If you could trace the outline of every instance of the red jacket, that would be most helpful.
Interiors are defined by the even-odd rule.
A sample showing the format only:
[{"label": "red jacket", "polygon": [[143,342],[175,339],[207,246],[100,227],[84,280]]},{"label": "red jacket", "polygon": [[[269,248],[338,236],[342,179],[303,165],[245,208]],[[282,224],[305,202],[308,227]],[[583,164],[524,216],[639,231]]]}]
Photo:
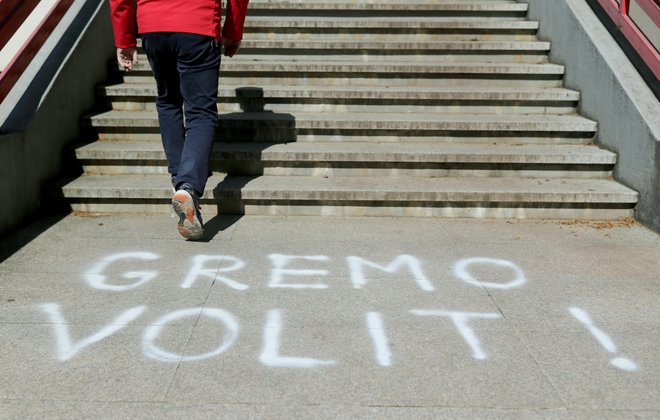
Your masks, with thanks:
[{"label": "red jacket", "polygon": [[217,39],[225,38],[234,41],[242,41],[244,23],[248,4],[248,0],[227,0],[226,20],[221,31],[221,0],[137,0],[137,12],[136,8],[136,0],[110,0],[110,7],[115,43],[118,48],[127,48],[136,46],[136,38],[138,33],[167,32],[174,32],[191,33],[213,37]]}]

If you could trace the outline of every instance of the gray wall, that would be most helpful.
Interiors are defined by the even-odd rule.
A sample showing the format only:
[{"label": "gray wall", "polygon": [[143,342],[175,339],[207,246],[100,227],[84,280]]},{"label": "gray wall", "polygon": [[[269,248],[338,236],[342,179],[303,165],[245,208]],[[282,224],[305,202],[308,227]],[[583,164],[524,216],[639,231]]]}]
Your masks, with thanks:
[{"label": "gray wall", "polygon": [[4,197],[0,215],[0,237],[18,226],[38,209],[42,190],[45,184],[53,179],[62,169],[62,151],[67,144],[74,142],[80,137],[80,117],[92,109],[96,100],[94,87],[107,80],[108,62],[114,54],[114,49],[107,0],[76,0],[61,22],[0,107],[0,175]]},{"label": "gray wall", "polygon": [[585,0],[518,0],[529,4],[529,18],[540,21],[540,38],[552,41],[550,58],[552,62],[566,65],[565,86],[582,92],[579,113],[598,122],[599,128],[596,143],[618,154],[618,162],[615,169],[615,178],[620,182],[640,192],[640,201],[636,208],[636,219],[657,231],[660,231],[660,107],[658,101],[616,42],[600,22]]}]

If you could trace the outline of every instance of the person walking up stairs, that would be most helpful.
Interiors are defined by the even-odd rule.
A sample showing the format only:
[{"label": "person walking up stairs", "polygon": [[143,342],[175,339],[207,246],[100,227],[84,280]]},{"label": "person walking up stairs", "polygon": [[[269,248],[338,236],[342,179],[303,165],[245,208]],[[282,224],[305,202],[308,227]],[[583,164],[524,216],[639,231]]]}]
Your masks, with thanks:
[{"label": "person walking up stairs", "polygon": [[[205,207],[204,216],[233,215],[522,218],[553,219],[617,219],[632,217],[639,194],[613,179],[618,155],[597,145],[598,122],[579,114],[580,92],[564,86],[565,65],[551,63],[551,43],[538,37],[542,23],[528,18],[528,4],[513,0],[388,0],[380,3],[370,0],[251,0],[240,55],[224,64],[218,92],[219,130],[211,155],[211,177],[203,197],[200,185],[182,176],[183,160],[169,169],[177,184],[188,182]],[[142,212],[163,214],[172,197],[165,165],[173,165],[159,141],[164,125],[152,108],[161,88],[153,83],[152,67],[141,49],[139,62],[117,82],[98,90],[110,108],[90,116],[83,122],[95,141],[76,147],[75,156],[85,175],[64,181],[58,192],[76,212],[105,213]],[[230,0],[223,39],[240,39],[226,31],[242,29],[243,17]],[[181,220],[184,234],[193,226],[186,217]],[[138,0],[138,27],[145,11]],[[146,36],[146,52],[157,45]],[[205,239],[211,239],[213,222],[206,228]],[[188,9],[175,19],[190,19]],[[154,3],[175,4],[184,0],[169,0]],[[188,0],[185,7],[198,3]]]},{"label": "person walking up stairs", "polygon": [[203,223],[199,208],[199,199],[203,195],[209,174],[209,162],[218,120],[217,102],[219,70],[221,59],[220,45],[224,46],[224,55],[231,58],[238,52],[242,38],[248,0],[228,0],[225,24],[221,26],[221,0],[173,0],[166,2],[138,0],[136,9],[134,0],[110,0],[111,13],[118,63],[128,72],[137,62],[137,35],[141,34],[142,42],[158,86],[156,103],[161,136],[175,193],[172,199],[172,206],[179,219],[177,227],[180,234],[187,239],[201,239],[203,232]]}]

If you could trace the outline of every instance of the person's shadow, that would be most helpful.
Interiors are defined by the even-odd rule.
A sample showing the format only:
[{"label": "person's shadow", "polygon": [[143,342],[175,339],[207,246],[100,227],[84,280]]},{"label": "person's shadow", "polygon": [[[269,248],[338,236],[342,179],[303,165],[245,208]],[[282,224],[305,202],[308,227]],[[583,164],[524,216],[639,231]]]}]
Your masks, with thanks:
[{"label": "person's shadow", "polygon": [[214,186],[212,195],[217,206],[217,215],[205,223],[203,240],[210,241],[220,232],[226,230],[238,221],[245,213],[245,204],[243,200],[243,188],[264,173],[265,165],[262,159],[262,152],[275,144],[295,142],[297,138],[295,117],[287,113],[277,113],[266,109],[266,101],[263,88],[257,87],[241,87],[236,89],[236,100],[243,112],[220,114],[216,138],[217,140],[212,153],[210,170],[214,173],[227,174],[224,178]]}]

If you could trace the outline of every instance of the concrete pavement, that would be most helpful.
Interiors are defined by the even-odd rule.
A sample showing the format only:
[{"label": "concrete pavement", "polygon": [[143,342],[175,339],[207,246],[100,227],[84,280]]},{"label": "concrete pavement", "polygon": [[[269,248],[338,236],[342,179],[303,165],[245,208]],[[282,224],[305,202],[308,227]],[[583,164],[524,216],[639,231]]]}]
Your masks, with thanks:
[{"label": "concrete pavement", "polygon": [[179,237],[169,216],[115,216],[81,217],[73,215],[39,220],[0,243],[0,418],[544,418],[659,418],[660,410],[660,235],[634,223],[383,218],[292,217],[216,217],[208,222],[209,241],[193,243]]}]

